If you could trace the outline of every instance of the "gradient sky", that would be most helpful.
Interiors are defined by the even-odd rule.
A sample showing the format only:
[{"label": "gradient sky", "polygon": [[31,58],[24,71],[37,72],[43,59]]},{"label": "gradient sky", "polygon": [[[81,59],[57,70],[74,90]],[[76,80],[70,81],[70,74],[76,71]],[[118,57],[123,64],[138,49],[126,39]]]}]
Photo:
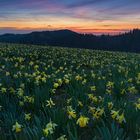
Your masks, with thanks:
[{"label": "gradient sky", "polygon": [[124,32],[134,28],[140,28],[140,0],[0,0],[0,34],[7,33],[24,33],[37,30],[47,30],[66,29],[70,29],[74,31],[85,33],[94,33],[98,34],[103,33],[108,33],[112,34],[117,33]]}]

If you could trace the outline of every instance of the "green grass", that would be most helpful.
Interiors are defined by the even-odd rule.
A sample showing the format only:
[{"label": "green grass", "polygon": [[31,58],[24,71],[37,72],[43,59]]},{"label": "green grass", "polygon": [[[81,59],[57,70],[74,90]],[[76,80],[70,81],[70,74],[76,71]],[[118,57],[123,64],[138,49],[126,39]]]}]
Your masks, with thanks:
[{"label": "green grass", "polygon": [[[8,44],[0,44],[0,140],[81,140],[135,140],[140,139],[140,60],[140,54],[126,53],[115,52],[95,51],[83,49],[72,49],[55,47]],[[51,127],[45,126],[50,122]],[[16,122],[19,124],[14,128]],[[114,117],[113,110],[116,116]],[[44,132],[46,129],[47,133]]]}]

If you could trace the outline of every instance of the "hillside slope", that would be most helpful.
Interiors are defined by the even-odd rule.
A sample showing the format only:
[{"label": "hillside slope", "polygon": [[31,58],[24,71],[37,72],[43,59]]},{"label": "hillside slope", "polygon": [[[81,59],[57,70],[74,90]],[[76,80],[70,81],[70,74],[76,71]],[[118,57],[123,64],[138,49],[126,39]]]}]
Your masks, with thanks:
[{"label": "hillside slope", "polygon": [[83,48],[96,49],[103,50],[120,51],[139,52],[140,52],[140,30],[136,29],[134,30],[124,34],[112,36],[107,35],[97,36],[89,34],[81,34],[68,30],[47,31],[38,32],[34,32],[27,34],[9,34],[1,35],[0,38],[0,42],[16,43],[29,44],[43,45],[58,46],[68,47],[77,48]]}]

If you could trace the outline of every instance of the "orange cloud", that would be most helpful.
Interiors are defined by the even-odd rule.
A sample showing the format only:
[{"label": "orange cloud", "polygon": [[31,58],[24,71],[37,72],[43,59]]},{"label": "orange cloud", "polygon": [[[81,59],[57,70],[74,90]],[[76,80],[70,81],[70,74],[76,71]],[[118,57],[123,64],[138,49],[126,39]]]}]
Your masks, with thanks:
[{"label": "orange cloud", "polygon": [[89,20],[87,21],[83,19],[78,19],[62,17],[61,18],[55,17],[57,18],[51,18],[50,16],[50,20],[47,20],[45,17],[42,21],[41,19],[37,20],[26,20],[18,21],[20,20],[12,21],[8,21],[10,22],[5,21],[1,21],[0,28],[12,28],[16,30],[26,31],[45,30],[50,30],[65,29],[69,29],[77,32],[84,33],[93,33],[98,34],[105,33],[114,34],[130,30],[134,28],[140,28],[140,24],[137,23],[133,24],[129,21],[122,22],[120,21],[111,21],[97,22],[92,21],[94,20]]}]

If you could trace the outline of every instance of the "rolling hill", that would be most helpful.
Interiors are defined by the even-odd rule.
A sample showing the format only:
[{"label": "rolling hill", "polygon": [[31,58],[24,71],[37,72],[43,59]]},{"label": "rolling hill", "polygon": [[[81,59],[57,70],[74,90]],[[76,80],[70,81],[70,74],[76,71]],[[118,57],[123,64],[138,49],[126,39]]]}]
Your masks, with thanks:
[{"label": "rolling hill", "polygon": [[136,29],[134,29],[134,30],[127,33],[112,36],[108,35],[104,35],[98,36],[90,34],[82,34],[74,32],[70,30],[64,30],[50,31],[46,31],[34,32],[26,34],[8,34],[0,35],[0,42],[15,43],[28,44],[43,45],[58,46],[76,48],[80,48],[97,49],[102,50],[121,51],[136,52],[140,52],[140,30]]}]

